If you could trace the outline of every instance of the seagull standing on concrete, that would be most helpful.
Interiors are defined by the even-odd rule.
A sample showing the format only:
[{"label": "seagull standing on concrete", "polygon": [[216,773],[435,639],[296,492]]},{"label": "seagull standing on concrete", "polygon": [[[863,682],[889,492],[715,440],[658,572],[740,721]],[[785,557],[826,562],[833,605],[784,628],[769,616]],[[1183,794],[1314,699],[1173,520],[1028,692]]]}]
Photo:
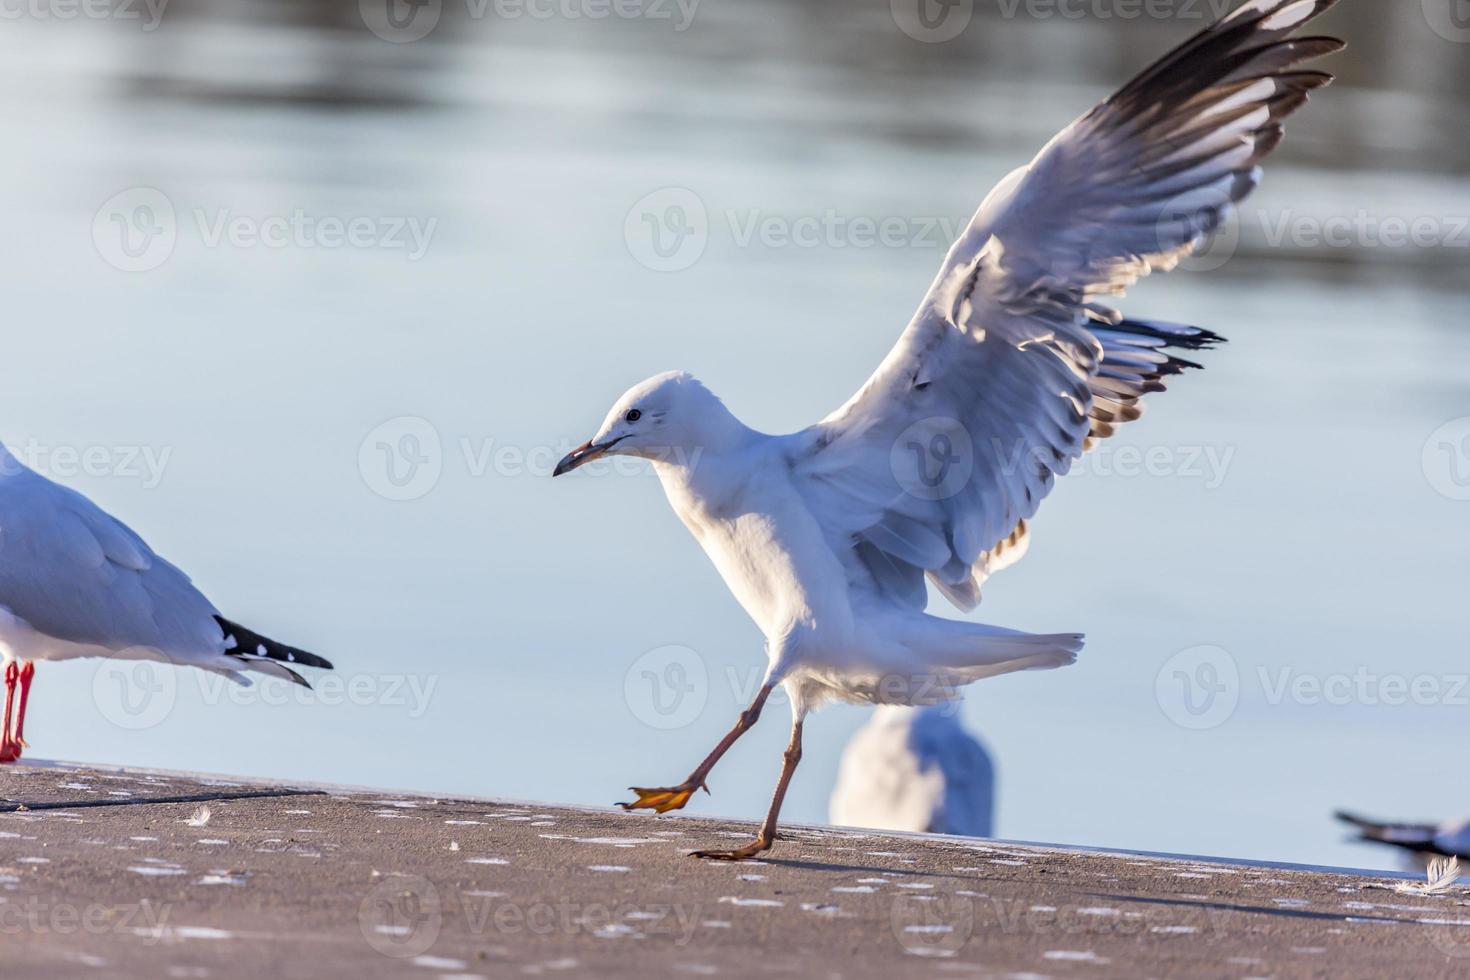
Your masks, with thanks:
[{"label": "seagull standing on concrete", "polygon": [[979,741],[962,725],[955,705],[913,707],[886,705],[876,708],[871,719],[854,734],[842,756],[837,784],[830,800],[829,819],[837,826],[982,837],[993,836],[995,770],[989,755]]},{"label": "seagull standing on concrete", "polygon": [[641,790],[627,807],[666,811],[684,806],[728,747],[755,723],[774,685],[784,684],[794,710],[791,736],[772,804],[755,841],[732,851],[696,851],[696,856],[737,861],[772,846],[779,809],[800,756],[803,718],[823,700],[916,705],[954,698],[960,685],[1014,671],[1054,668],[1073,663],[1083,638],[1076,634],[1034,635],[927,615],[925,578],[962,611],[976,607],[984,579],[1024,550],[1029,521],[1053,485],[1089,447],[1141,414],[1140,400],[1190,364],[1170,351],[1206,348],[1219,337],[1196,328],[1128,319],[1102,303],[1150,272],[1170,270],[1203,241],[1260,181],[1259,163],[1282,141],[1282,121],[1332,78],[1294,66],[1343,47],[1337,39],[1290,37],[1336,0],[1251,0],[1174,51],[1065,130],[992,192],[954,246],[912,321],[871,379],[841,409],[793,435],[771,436],[747,428],[707,387],[685,373],[661,374],[619,397],[596,434],[558,463],[556,475],[612,453],[651,459],[671,504],[766,636],[770,666],[762,688],[731,731],[681,785]]},{"label": "seagull standing on concrete", "polygon": [[37,474],[0,445],[0,659],[4,660],[5,701],[0,742],[0,762],[16,761],[24,748],[24,721],[35,662],[91,657],[156,660],[202,668],[248,685],[241,671],[255,672],[310,687],[292,666],[332,669],[328,660],[279,644],[225,619],[180,570],[156,555],[138,535],[80,494]]}]

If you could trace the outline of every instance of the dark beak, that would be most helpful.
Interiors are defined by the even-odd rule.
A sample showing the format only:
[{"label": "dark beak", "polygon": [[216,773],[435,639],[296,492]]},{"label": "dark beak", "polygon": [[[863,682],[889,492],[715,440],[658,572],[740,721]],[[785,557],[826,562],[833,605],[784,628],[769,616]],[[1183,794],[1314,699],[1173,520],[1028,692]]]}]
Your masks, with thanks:
[{"label": "dark beak", "polygon": [[552,476],[556,477],[572,471],[583,465],[604,455],[618,440],[614,440],[602,445],[595,445],[590,441],[583,443],[561,459],[554,469]]}]

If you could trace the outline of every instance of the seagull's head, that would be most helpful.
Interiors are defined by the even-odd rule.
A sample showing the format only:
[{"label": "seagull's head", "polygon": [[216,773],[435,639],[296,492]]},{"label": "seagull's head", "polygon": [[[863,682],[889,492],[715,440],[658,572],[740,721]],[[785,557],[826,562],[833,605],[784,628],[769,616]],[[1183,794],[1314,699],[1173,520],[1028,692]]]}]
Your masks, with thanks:
[{"label": "seagull's head", "polygon": [[705,448],[722,438],[731,423],[738,425],[719,399],[694,377],[684,372],[667,372],[643,381],[626,392],[615,402],[595,436],[564,457],[555,468],[552,476],[559,476],[600,457],[611,455],[625,455],[665,461],[676,458],[692,459]]}]

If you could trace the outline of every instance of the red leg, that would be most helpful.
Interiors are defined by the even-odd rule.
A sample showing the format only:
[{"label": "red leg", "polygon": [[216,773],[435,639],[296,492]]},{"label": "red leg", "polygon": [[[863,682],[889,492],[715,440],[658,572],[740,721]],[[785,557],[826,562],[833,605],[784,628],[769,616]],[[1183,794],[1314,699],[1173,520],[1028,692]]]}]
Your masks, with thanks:
[{"label": "red leg", "polygon": [[19,674],[19,668],[16,662],[12,660],[6,662],[5,673],[5,703],[3,717],[3,726],[0,726],[0,763],[12,762],[19,758],[21,748],[11,739],[11,727],[13,703]]},{"label": "red leg", "polygon": [[27,710],[28,696],[35,671],[34,662],[27,660],[21,665],[18,678],[19,684],[19,697],[14,732],[14,741],[21,749],[29,746],[24,739],[23,732]]}]

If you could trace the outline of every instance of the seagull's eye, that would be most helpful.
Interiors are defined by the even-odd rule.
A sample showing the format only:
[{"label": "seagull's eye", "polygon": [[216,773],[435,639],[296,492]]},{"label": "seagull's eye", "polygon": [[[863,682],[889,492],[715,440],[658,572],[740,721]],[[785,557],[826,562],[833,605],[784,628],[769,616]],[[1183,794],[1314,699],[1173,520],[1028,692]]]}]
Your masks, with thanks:
[{"label": "seagull's eye", "polygon": [[641,417],[641,411],[637,409],[630,409],[625,416],[625,420],[630,423],[636,423]]}]

